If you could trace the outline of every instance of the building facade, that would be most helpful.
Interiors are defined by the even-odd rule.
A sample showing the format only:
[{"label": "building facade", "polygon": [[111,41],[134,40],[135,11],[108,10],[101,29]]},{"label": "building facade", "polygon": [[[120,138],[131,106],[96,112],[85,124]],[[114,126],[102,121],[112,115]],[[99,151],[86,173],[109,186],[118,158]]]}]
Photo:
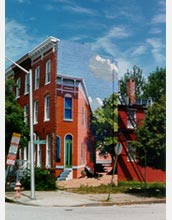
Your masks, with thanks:
[{"label": "building facade", "polygon": [[[136,140],[136,137],[134,131],[136,127],[140,126],[146,115],[147,107],[152,104],[151,100],[149,98],[148,100],[136,99],[135,94],[135,84],[134,80],[127,80],[127,97],[121,97],[119,94],[118,117],[118,140],[122,147],[122,151],[120,155],[118,160],[117,171],[119,180],[133,180],[145,182],[165,182],[166,178],[165,171],[158,169],[154,169],[148,166],[142,167],[138,164],[136,157],[136,149],[131,146],[132,141]],[[146,154],[145,159],[146,161]]]},{"label": "building facade", "polygon": [[[63,178],[79,178],[82,170],[87,166],[92,166],[94,157],[92,147],[92,140],[90,132],[91,109],[89,103],[85,84],[83,79],[64,76],[58,74],[58,49],[59,39],[52,37],[50,37],[43,42],[17,61],[19,65],[28,70],[32,70],[33,103],[34,150],[34,156],[35,166],[42,167],[51,170],[54,176],[58,177],[65,171]],[[24,120],[29,126],[29,74],[24,73],[23,71],[14,65],[6,71],[6,78],[13,77],[16,83],[15,93],[17,102],[19,103],[24,110]],[[30,162],[30,150],[27,145],[24,150],[19,150],[19,157],[24,160]]]}]

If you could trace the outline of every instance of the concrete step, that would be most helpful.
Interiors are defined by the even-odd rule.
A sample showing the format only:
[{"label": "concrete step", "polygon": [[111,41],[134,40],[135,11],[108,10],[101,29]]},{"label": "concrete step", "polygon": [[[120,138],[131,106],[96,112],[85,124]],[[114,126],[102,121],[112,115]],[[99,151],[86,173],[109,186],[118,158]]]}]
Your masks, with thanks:
[{"label": "concrete step", "polygon": [[57,181],[63,181],[67,180],[68,176],[71,174],[72,170],[70,169],[65,169],[60,175],[57,179]]}]

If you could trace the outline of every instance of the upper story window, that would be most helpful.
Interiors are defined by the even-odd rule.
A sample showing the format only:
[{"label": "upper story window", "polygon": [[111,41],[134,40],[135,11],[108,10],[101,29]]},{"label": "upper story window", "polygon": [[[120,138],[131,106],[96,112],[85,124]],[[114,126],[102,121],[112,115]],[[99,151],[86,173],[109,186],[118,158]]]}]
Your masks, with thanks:
[{"label": "upper story window", "polygon": [[16,98],[19,98],[20,96],[21,83],[21,79],[19,77],[16,82]]},{"label": "upper story window", "polygon": [[48,60],[46,63],[46,67],[45,80],[45,84],[50,83],[51,78],[50,80],[51,65],[51,60]]},{"label": "upper story window", "polygon": [[45,121],[50,120],[50,96],[48,95],[46,95],[44,99],[44,119]]},{"label": "upper story window", "polygon": [[84,115],[84,107],[82,107],[82,125],[84,125],[84,118],[85,120]]},{"label": "upper story window", "polygon": [[71,98],[68,94],[68,96],[65,96],[64,101],[64,119],[67,120],[72,120],[72,96]]},{"label": "upper story window", "polygon": [[130,109],[129,111],[128,109],[127,123],[127,128],[134,129],[136,125],[136,110],[134,109]]},{"label": "upper story window", "polygon": [[38,100],[35,100],[34,103],[34,124],[37,123],[38,123]]},{"label": "upper story window", "polygon": [[34,88],[35,90],[39,88],[40,78],[40,66],[38,66],[35,70],[35,81]]},{"label": "upper story window", "polygon": [[28,109],[29,109],[27,104],[26,106],[25,104],[24,109],[24,121],[27,125],[28,123],[28,111],[29,113]]},{"label": "upper story window", "polygon": [[29,77],[30,79],[29,75],[30,76],[28,72],[25,76],[25,94],[28,94],[29,92]]}]

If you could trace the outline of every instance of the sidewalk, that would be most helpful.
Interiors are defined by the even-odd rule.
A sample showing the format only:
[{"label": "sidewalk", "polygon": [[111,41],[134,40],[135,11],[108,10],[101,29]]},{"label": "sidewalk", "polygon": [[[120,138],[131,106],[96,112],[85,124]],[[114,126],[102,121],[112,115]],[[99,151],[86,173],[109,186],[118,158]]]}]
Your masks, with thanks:
[{"label": "sidewalk", "polygon": [[22,191],[21,194],[20,198],[16,198],[15,196],[15,192],[6,192],[5,195],[5,201],[8,202],[14,202],[19,204],[35,206],[54,207],[69,207],[90,206],[102,206],[123,205],[140,204],[161,203],[165,203],[166,201],[165,199],[141,197],[128,194],[119,193],[115,194],[111,194],[110,199],[109,201],[106,201],[108,196],[107,194],[80,194],[68,192],[66,191],[58,190],[56,191],[36,191],[35,194],[35,199],[31,199],[31,192],[29,191]]}]

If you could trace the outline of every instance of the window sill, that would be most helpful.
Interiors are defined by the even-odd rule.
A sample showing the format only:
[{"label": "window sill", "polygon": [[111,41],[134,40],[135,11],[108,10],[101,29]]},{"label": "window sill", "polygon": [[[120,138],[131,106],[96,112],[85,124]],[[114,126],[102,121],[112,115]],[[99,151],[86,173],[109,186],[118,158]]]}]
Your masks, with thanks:
[{"label": "window sill", "polygon": [[73,119],[62,119],[65,121],[69,122],[73,122]]},{"label": "window sill", "polygon": [[50,84],[50,80],[49,82],[45,82],[45,86],[46,85]]},{"label": "window sill", "polygon": [[50,121],[50,119],[44,119],[44,122],[46,122]]}]

